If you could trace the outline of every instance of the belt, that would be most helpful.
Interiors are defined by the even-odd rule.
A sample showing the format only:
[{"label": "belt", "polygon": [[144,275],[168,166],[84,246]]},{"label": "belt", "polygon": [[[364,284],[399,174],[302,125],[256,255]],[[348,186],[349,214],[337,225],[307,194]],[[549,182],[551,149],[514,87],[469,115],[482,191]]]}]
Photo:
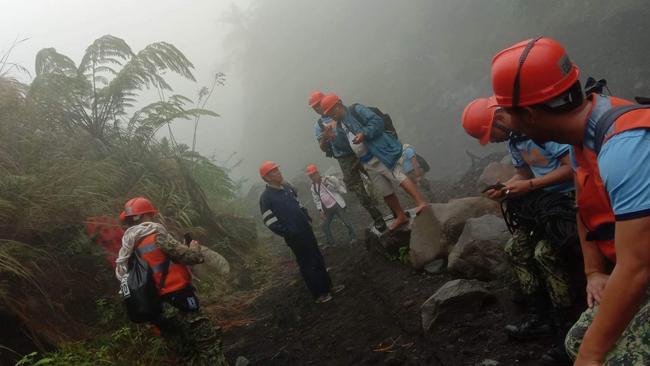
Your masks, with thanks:
[{"label": "belt", "polygon": [[368,152],[366,154],[360,157],[359,156],[359,160],[363,163],[367,163],[375,156],[372,153]]}]

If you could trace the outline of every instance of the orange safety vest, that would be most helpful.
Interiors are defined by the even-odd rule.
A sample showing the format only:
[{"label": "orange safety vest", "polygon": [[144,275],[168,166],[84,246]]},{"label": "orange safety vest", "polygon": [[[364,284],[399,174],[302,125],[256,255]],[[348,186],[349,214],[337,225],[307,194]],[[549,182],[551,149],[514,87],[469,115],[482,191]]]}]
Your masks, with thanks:
[{"label": "orange safety vest", "polygon": [[[605,232],[609,231],[612,236],[606,240],[594,240],[599,249],[612,263],[616,263],[616,256],[615,243],[613,237],[613,230],[615,219],[608,193],[600,176],[596,152],[584,145],[582,146],[574,146],[575,157],[578,166],[576,170],[576,184],[577,202],[580,219],[588,231],[588,238],[590,233]],[[605,141],[618,133],[634,129],[645,128],[650,128],[650,109],[640,109],[625,113],[617,118],[610,133],[606,135]],[[609,97],[612,107],[631,105],[634,103],[619,98]],[[595,95],[591,114],[596,104]]]},{"label": "orange safety vest", "polygon": [[[160,296],[184,289],[191,284],[191,275],[186,265],[175,263],[155,244],[156,240],[157,234],[153,233],[141,239],[136,245],[135,249],[140,257],[147,262],[153,273],[153,279]],[[166,276],[161,284],[165,267],[168,267]]]}]

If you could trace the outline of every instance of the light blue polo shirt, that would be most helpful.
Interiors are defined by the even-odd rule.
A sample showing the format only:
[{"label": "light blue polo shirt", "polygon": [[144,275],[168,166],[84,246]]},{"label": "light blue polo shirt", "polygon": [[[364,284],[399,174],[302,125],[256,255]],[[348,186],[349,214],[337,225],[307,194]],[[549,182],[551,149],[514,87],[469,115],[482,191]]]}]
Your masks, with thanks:
[{"label": "light blue polo shirt", "polygon": [[[531,139],[514,139],[508,142],[507,146],[512,158],[512,162],[515,168],[529,167],[533,173],[535,177],[541,177],[561,167],[560,159],[569,154],[571,149],[570,145],[555,143],[557,142],[548,142],[541,146],[537,144]],[[572,181],[543,188],[548,191],[566,193],[575,189]]]}]

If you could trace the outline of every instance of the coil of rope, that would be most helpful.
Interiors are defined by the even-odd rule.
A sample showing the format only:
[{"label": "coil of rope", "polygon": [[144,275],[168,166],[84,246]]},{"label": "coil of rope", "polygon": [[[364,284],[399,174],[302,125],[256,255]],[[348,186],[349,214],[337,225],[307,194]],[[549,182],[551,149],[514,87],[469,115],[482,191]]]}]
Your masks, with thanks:
[{"label": "coil of rope", "polygon": [[566,246],[570,243],[575,243],[578,239],[576,224],[576,208],[574,199],[566,194],[538,190],[516,198],[507,198],[501,201],[501,211],[507,226],[511,233],[520,228],[530,230],[531,237],[537,240],[546,239],[562,247]]}]

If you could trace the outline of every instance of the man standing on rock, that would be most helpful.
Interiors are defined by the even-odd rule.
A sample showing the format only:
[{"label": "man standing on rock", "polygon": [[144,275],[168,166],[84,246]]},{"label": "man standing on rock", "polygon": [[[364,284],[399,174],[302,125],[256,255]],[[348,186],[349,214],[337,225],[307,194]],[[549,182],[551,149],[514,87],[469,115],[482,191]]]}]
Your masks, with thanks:
[{"label": "man standing on rock", "polygon": [[338,162],[344,177],[344,182],[348,190],[354,193],[362,205],[373,219],[375,228],[381,232],[386,231],[386,225],[381,212],[377,207],[375,201],[366,190],[362,178],[362,174],[367,176],[368,174],[353,151],[347,139],[343,133],[336,130],[335,124],[330,117],[323,115],[320,102],[324,95],[321,91],[316,91],[310,94],[309,102],[309,106],[320,116],[314,126],[316,138],[322,151],[325,152],[326,156],[335,158]]},{"label": "man standing on rock", "polygon": [[[568,329],[575,319],[572,309],[574,300],[570,281],[568,257],[571,252],[567,246],[550,239],[546,233],[542,233],[543,239],[531,236],[533,228],[522,226],[517,228],[504,249],[524,297],[530,314],[520,325],[507,325],[505,329],[507,334],[514,339],[526,340],[557,332],[560,339],[556,348],[550,350],[541,358],[549,364],[567,364],[569,360],[563,348],[563,339]],[[462,124],[467,133],[478,140],[483,146],[489,142],[506,142],[517,174],[502,185],[486,191],[487,196],[493,199],[509,198],[525,200],[528,193],[541,190],[572,196],[574,190],[573,177],[569,156],[570,146],[551,142],[539,146],[529,138],[512,134],[512,120],[506,112],[496,107],[494,98],[480,98],[469,103],[462,114]],[[550,299],[554,324],[550,322],[546,305]],[[539,212],[540,217],[546,212]]]},{"label": "man standing on rock", "polygon": [[[575,360],[575,366],[618,365],[650,365],[650,298],[647,293],[650,283],[650,115],[649,106],[637,105],[619,98],[598,94],[584,95],[579,79],[579,68],[572,63],[562,44],[550,38],[540,37],[520,42],[501,51],[493,58],[491,71],[493,91],[497,102],[512,118],[515,129],[540,142],[554,141],[573,145],[579,217],[578,228],[584,260],[589,307],[566,336],[566,349]],[[610,275],[610,263],[616,263]]]},{"label": "man standing on rock", "polygon": [[405,174],[401,163],[402,151],[402,145],[396,137],[388,133],[385,129],[384,119],[368,108],[360,104],[355,104],[349,107],[345,106],[337,95],[331,94],[322,98],[321,105],[323,114],[333,119],[336,123],[336,132],[337,136],[342,133],[348,140],[350,146],[369,174],[374,187],[384,198],[386,203],[394,214],[395,219],[388,230],[393,230],[408,223],[409,219],[401,206],[393,186],[399,185],[412,197],[416,204],[416,214],[428,206],[415,184]]},{"label": "man standing on rock", "polygon": [[204,259],[199,243],[193,239],[188,245],[183,244],[172,237],[164,226],[153,221],[157,211],[151,202],[143,197],[136,197],[126,202],[124,210],[119,217],[128,227],[122,239],[122,244],[116,263],[116,277],[121,282],[125,279],[130,269],[128,264],[134,255],[147,263],[152,272],[152,279],[162,303],[162,311],[155,323],[171,346],[178,349],[179,359],[183,364],[224,366],[228,365],[223,353],[219,332],[212,324],[209,318],[202,311],[192,285],[192,276],[187,266],[202,263]]},{"label": "man standing on rock", "polygon": [[351,244],[355,243],[357,239],[354,227],[349,221],[349,219],[345,211],[346,207],[346,203],[341,193],[346,193],[339,180],[332,176],[321,177],[316,165],[311,164],[306,167],[306,173],[313,182],[310,188],[315,206],[318,210],[323,221],[323,229],[328,245],[334,245],[334,239],[331,230],[331,224],[334,218],[338,217],[347,228],[350,241]]},{"label": "man standing on rock", "polygon": [[315,236],[311,226],[311,219],[305,209],[298,200],[297,193],[284,179],[278,165],[270,161],[264,161],[259,168],[260,175],[267,185],[260,198],[260,208],[264,224],[276,234],[282,236],[294,254],[302,276],[316,303],[324,303],[332,300],[332,293],[337,293],[344,289],[342,285],[333,287]]}]

